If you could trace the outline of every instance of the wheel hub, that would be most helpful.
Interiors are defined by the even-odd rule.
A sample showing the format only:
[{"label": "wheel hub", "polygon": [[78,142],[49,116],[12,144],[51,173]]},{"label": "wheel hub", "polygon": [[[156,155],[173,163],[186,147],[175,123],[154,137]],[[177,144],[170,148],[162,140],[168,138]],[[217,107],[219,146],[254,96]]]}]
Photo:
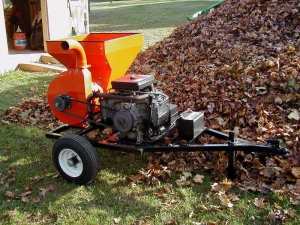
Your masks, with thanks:
[{"label": "wheel hub", "polygon": [[83,165],[80,157],[76,152],[71,149],[63,149],[60,153],[58,158],[61,169],[65,172],[68,176],[75,177],[79,176],[83,171]]},{"label": "wheel hub", "polygon": [[77,157],[77,155],[73,156],[73,157],[68,159],[67,161],[67,165],[70,167],[72,167],[76,168],[76,166],[79,162],[80,164],[80,162]]}]

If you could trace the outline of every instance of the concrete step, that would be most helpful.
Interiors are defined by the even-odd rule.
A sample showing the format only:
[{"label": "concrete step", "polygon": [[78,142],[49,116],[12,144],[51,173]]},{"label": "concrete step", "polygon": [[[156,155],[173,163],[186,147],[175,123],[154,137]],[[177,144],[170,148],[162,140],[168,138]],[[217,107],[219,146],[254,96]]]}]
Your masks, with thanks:
[{"label": "concrete step", "polygon": [[60,64],[60,62],[56,60],[56,59],[49,55],[42,55],[40,59],[40,63],[41,62],[45,64]]},{"label": "concrete step", "polygon": [[66,71],[68,70],[64,67],[55,66],[47,64],[37,63],[20,63],[18,66],[18,68],[25,71],[38,72],[43,72],[52,71],[61,73],[62,72]]},{"label": "concrete step", "polygon": [[17,68],[25,71],[38,72],[48,72],[46,71],[63,72],[68,70],[61,64],[56,59],[49,55],[41,55],[39,62],[35,63],[19,63]]}]

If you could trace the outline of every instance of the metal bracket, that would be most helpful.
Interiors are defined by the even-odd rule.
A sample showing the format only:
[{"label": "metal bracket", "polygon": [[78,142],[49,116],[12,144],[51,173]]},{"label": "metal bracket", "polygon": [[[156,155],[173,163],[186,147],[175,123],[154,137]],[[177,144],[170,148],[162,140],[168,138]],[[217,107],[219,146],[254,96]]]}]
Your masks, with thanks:
[{"label": "metal bracket", "polygon": [[275,139],[266,139],[266,141],[267,143],[272,145],[273,147],[278,148],[280,143],[279,140]]},{"label": "metal bracket", "polygon": [[228,137],[228,147],[229,145],[228,158],[228,175],[227,175],[229,179],[234,179],[235,177],[235,168],[234,168],[236,157],[235,158],[236,152],[237,151],[234,151],[232,147],[234,146],[234,132],[230,131]]}]

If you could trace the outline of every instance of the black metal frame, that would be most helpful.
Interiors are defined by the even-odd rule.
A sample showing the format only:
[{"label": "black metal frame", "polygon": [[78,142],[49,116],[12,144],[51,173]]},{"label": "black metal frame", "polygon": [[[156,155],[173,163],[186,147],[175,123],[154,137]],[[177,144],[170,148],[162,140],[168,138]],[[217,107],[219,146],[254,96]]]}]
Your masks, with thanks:
[{"label": "black metal frame", "polygon": [[[186,151],[190,152],[203,151],[228,151],[228,179],[234,179],[235,175],[235,167],[234,169],[236,151],[252,152],[268,154],[280,155],[284,155],[288,153],[287,149],[279,146],[279,141],[274,139],[270,140],[266,140],[267,144],[254,144],[246,140],[238,138],[234,138],[234,132],[230,132],[227,134],[211,129],[205,127],[202,133],[198,135],[198,137],[204,134],[207,134],[223,140],[227,141],[227,144],[194,144],[192,139],[186,144],[176,144],[176,138],[172,140],[168,146],[162,146],[146,144],[134,145],[119,143],[110,139],[104,140],[98,140],[94,139],[86,138],[94,147],[105,148],[107,149],[125,152],[137,154],[142,154],[146,152],[173,152]],[[57,139],[65,135],[64,132],[72,128],[79,129],[75,134],[82,136],[96,129],[99,129],[99,126],[89,126],[85,128],[80,128],[69,125],[63,125],[47,133],[46,134],[46,138]]]}]

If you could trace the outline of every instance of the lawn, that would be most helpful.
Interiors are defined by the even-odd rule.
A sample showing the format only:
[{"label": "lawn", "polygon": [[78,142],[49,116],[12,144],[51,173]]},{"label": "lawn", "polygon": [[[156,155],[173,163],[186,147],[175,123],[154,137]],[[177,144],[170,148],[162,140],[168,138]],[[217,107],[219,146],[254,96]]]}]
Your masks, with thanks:
[{"label": "lawn", "polygon": [[187,22],[187,17],[214,4],[217,1],[181,0],[159,0],[155,1],[149,0],[139,0],[117,1],[101,1],[91,0],[92,8],[91,6],[90,21],[90,32],[105,32],[130,31],[143,33],[145,37],[145,43],[143,50],[159,41],[163,38],[168,36],[175,28],[184,23]]},{"label": "lawn", "polygon": [[[51,130],[47,123],[41,122],[26,124],[18,122],[4,121],[0,117],[0,224],[102,224],[130,224],[134,225],[187,224],[199,225],[210,224],[282,224],[298,224],[300,220],[300,211],[299,207],[290,203],[290,199],[282,193],[265,194],[239,189],[237,183],[225,193],[230,196],[234,207],[223,206],[220,196],[213,192],[211,185],[215,183],[220,183],[225,177],[217,178],[210,172],[196,171],[192,176],[198,174],[204,176],[203,183],[196,183],[192,186],[178,186],[176,181],[182,176],[186,176],[190,180],[189,173],[177,173],[168,180],[163,180],[154,186],[143,182],[136,185],[131,185],[127,182],[129,175],[136,175],[141,168],[145,168],[152,154],[135,155],[102,149],[97,149],[100,160],[100,171],[94,182],[87,185],[81,186],[66,182],[58,174],[52,163],[51,154],[53,141],[45,138],[45,133]],[[90,31],[139,31],[145,34],[146,43],[144,49],[165,37],[176,27],[187,21],[186,17],[212,4],[212,1],[185,1],[181,0],[159,1],[144,1],[140,0],[124,1],[95,1],[91,0]],[[1,98],[0,115],[4,114],[6,110],[23,101],[45,95],[49,83],[57,74],[53,72],[43,73],[35,73],[16,71],[0,77],[0,94]],[[26,110],[19,115],[26,117]]]}]

